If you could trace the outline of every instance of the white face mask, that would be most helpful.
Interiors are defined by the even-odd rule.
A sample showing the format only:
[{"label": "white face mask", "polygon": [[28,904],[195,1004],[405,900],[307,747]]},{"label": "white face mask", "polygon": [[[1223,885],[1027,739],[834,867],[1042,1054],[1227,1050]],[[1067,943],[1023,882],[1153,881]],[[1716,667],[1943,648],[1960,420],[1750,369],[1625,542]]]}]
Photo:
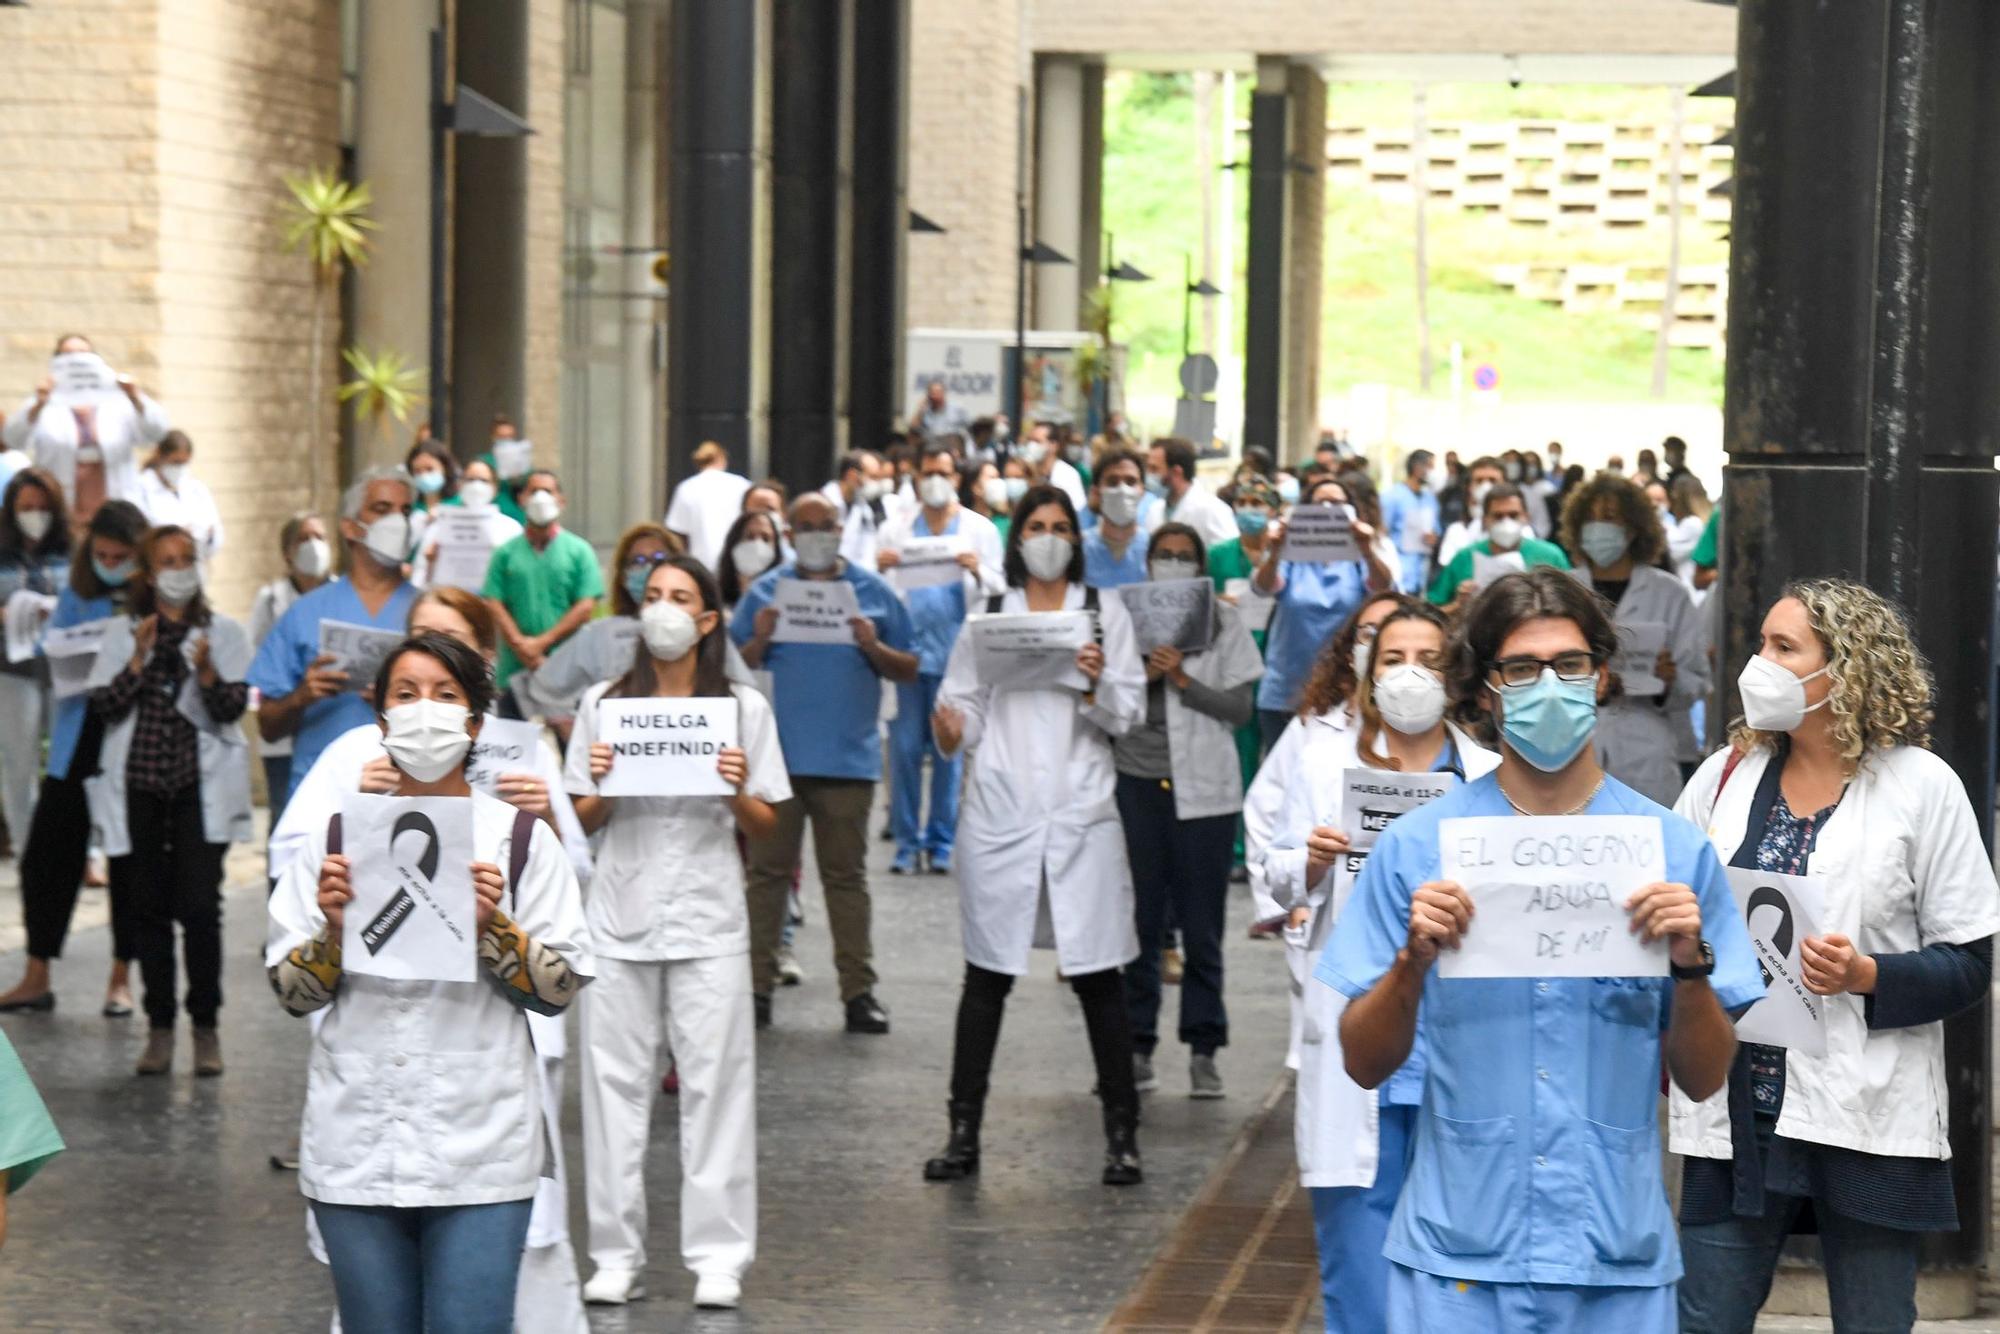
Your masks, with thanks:
[{"label": "white face mask", "polygon": [[864,482],[860,489],[860,499],[864,502],[872,504],[882,499],[888,492],[888,483],[880,479],[872,479]]},{"label": "white face mask", "polygon": [[769,569],[776,550],[771,543],[763,539],[745,539],[732,547],[730,555],[739,579],[754,579]]},{"label": "white face mask", "polygon": [[1436,726],[1442,719],[1446,701],[1445,687],[1439,673],[1418,664],[1401,664],[1386,669],[1382,677],[1374,682],[1372,690],[1373,702],[1383,721],[1398,732],[1408,735],[1423,734]]},{"label": "white face mask", "polygon": [[1138,486],[1113,486],[1100,488],[1100,505],[1101,515],[1105,522],[1118,526],[1127,526],[1135,522],[1139,510],[1142,491]]},{"label": "white face mask", "polygon": [[996,511],[1004,509],[1010,500],[1008,484],[1006,479],[999,477],[985,479],[981,485],[982,497],[987,506]]},{"label": "white face mask", "polygon": [[1047,455],[1047,445],[1040,441],[1030,441],[1024,443],[1018,451],[1018,455],[1024,463],[1031,467],[1039,465]]},{"label": "white face mask", "polygon": [[184,463],[162,464],[157,470],[158,474],[165,485],[171,489],[178,490],[185,478],[189,466]]},{"label": "white face mask", "polygon": [[1021,555],[1028,572],[1036,579],[1049,582],[1065,578],[1069,570],[1075,546],[1065,537],[1050,532],[1025,538],[1021,544]]},{"label": "white face mask", "polygon": [[203,586],[199,567],[191,566],[183,569],[167,569],[156,572],[153,578],[154,591],[160,600],[173,607],[182,607],[188,604]]},{"label": "white face mask", "polygon": [[1505,552],[1512,551],[1519,547],[1524,535],[1524,522],[1517,518],[1507,517],[1494,520],[1488,528],[1488,533],[1493,549],[1497,552]]},{"label": "white face mask", "polygon": [[532,465],[532,442],[513,438],[512,440],[497,440],[492,443],[492,451],[497,473],[504,479],[512,480],[525,476]]},{"label": "white face mask", "polygon": [[323,577],[331,567],[331,548],[325,540],[318,538],[309,538],[299,544],[295,550],[292,559],[292,569],[306,579]]},{"label": "white face mask", "polygon": [[362,546],[371,557],[384,566],[392,567],[400,565],[408,558],[411,544],[410,522],[407,515],[392,513],[379,518],[367,526]]},{"label": "white face mask", "polygon": [[918,485],[919,498],[926,507],[940,510],[951,504],[956,496],[957,490],[953,480],[941,475],[933,474],[922,477]]},{"label": "white face mask", "polygon": [[1352,652],[1351,661],[1357,681],[1368,677],[1372,656],[1372,641],[1357,641]]},{"label": "white face mask", "polygon": [[46,536],[52,524],[53,517],[51,512],[46,510],[16,511],[15,520],[24,538],[31,544],[38,543]]},{"label": "white face mask", "polygon": [[1149,561],[1149,575],[1155,581],[1185,580],[1198,577],[1199,569],[1194,560],[1175,556],[1162,556]]},{"label": "white face mask", "polygon": [[699,639],[701,633],[694,618],[681,607],[663,601],[647,604],[640,612],[641,633],[651,656],[662,661],[677,661],[686,655]]},{"label": "white face mask", "polygon": [[838,559],[841,536],[838,532],[816,531],[795,532],[793,540],[799,568],[811,572],[822,572],[833,568]]},{"label": "white face mask", "polygon": [[420,782],[436,782],[462,763],[472,740],[465,729],[470,716],[466,706],[435,700],[423,700],[388,708],[383,716],[387,726],[383,744],[388,756],[399,770]]},{"label": "white face mask", "polygon": [[1584,554],[1593,564],[1601,567],[1615,564],[1623,557],[1629,545],[1630,538],[1623,524],[1606,521],[1588,521],[1582,526],[1579,542]]},{"label": "white face mask", "polygon": [[525,500],[523,511],[530,525],[537,527],[546,527],[554,523],[562,512],[562,503],[555,494],[545,489],[538,489],[530,494]]},{"label": "white face mask", "polygon": [[464,507],[474,509],[485,508],[494,502],[496,491],[492,483],[479,479],[463,481],[459,490],[459,498]]},{"label": "white face mask", "polygon": [[1473,486],[1470,491],[1470,501],[1472,509],[1476,513],[1483,511],[1484,500],[1491,488],[1491,482],[1481,482]]},{"label": "white face mask", "polygon": [[1750,658],[1739,677],[1738,683],[1746,725],[1755,730],[1769,732],[1791,732],[1803,723],[1807,714],[1825,705],[1831,697],[1831,692],[1811,707],[1806,704],[1804,683],[1830,672],[1830,665],[1800,678],[1780,664],[1759,654]]}]

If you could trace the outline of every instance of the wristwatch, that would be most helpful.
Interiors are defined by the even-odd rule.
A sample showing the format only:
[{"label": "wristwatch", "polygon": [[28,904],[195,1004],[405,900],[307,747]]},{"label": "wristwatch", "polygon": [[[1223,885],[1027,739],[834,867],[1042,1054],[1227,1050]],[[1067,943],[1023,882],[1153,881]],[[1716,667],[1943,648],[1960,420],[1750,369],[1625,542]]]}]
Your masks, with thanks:
[{"label": "wristwatch", "polygon": [[1704,938],[1699,942],[1700,946],[1701,961],[1697,966],[1685,968],[1670,960],[1670,972],[1674,980],[1683,981],[1709,978],[1715,967],[1715,958],[1710,943]]}]

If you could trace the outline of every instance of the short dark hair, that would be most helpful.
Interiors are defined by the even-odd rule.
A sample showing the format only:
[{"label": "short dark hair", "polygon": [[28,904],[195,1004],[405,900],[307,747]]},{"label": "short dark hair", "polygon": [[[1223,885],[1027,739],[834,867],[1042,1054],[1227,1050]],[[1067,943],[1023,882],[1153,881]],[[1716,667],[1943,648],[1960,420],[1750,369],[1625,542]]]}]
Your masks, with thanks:
[{"label": "short dark hair", "polygon": [[840,458],[836,473],[836,478],[842,478],[851,472],[860,472],[865,470],[865,459],[870,458],[880,458],[874,451],[864,450],[850,450]]},{"label": "short dark hair", "polygon": [[137,549],[148,525],[146,518],[136,505],[124,500],[107,500],[94,513],[75,549],[70,566],[70,587],[80,598],[93,599],[116,595],[121,589],[105,585],[96,575],[90,552],[91,540],[102,537]]},{"label": "short dark hair", "polygon": [[1507,499],[1522,499],[1525,505],[1525,499],[1521,490],[1517,485],[1503,481],[1490,486],[1484,498],[1481,508],[1481,519],[1488,512],[1496,501]]},{"label": "short dark hair", "polygon": [[1181,438],[1168,436],[1155,439],[1150,447],[1162,450],[1164,465],[1169,470],[1179,468],[1186,479],[1191,482],[1196,478],[1197,452],[1192,442]]},{"label": "short dark hair", "polygon": [[1147,553],[1149,560],[1162,537],[1185,537],[1193,543],[1198,572],[1205,574],[1207,567],[1207,547],[1199,532],[1189,524],[1178,522],[1165,522],[1148,537]]},{"label": "short dark hair", "polygon": [[[70,536],[66,500],[60,485],[51,474],[41,468],[30,465],[20,469],[10,478],[0,499],[0,553],[40,560],[60,559],[67,550]],[[48,529],[39,540],[31,543],[19,526],[16,513],[17,496],[30,485],[40,490],[48,501],[51,521]]]},{"label": "short dark hair", "polygon": [[1081,584],[1084,580],[1085,564],[1081,542],[1081,530],[1074,504],[1066,492],[1049,484],[1031,487],[1013,508],[1003,563],[1005,576],[1010,587],[1024,587],[1027,580],[1027,571],[1020,551],[1028,521],[1035,510],[1046,505],[1057,505],[1068,519],[1078,536],[1065,577],[1071,583]]},{"label": "short dark hair", "polygon": [[427,656],[438,662],[457,683],[464,694],[468,711],[474,719],[482,717],[492,705],[495,689],[491,668],[481,653],[453,638],[433,631],[408,637],[385,657],[373,685],[378,717],[386,713],[385,703],[394,668],[402,657],[412,653]]},{"label": "short dark hair", "polygon": [[943,457],[951,461],[954,473],[959,469],[960,453],[945,441],[958,438],[954,435],[945,437],[938,442],[926,445],[921,451],[917,461],[917,466],[920,470],[922,465],[935,457]]},{"label": "short dark hair", "polygon": [[1100,482],[1113,466],[1122,462],[1130,462],[1135,466],[1143,483],[1146,473],[1146,460],[1133,450],[1120,447],[1106,450],[1098,459],[1094,468],[1093,477]]},{"label": "short dark hair", "polygon": [[1427,466],[1435,462],[1435,457],[1428,449],[1418,449],[1411,452],[1405,460],[1405,476],[1420,466]]},{"label": "short dark hair", "polygon": [[1565,619],[1575,624],[1599,661],[1608,661],[1617,649],[1617,636],[1606,601],[1567,572],[1543,565],[1499,577],[1485,587],[1460,616],[1447,650],[1446,685],[1454,716],[1464,723],[1479,725],[1490,713],[1485,674],[1509,635],[1524,622],[1542,618]]},{"label": "short dark hair", "polygon": [[559,492],[562,488],[561,476],[554,468],[537,466],[530,469],[527,473],[523,475],[521,488],[524,492],[529,489],[535,479],[539,477],[547,477]]},{"label": "short dark hair", "polygon": [[1252,468],[1261,476],[1268,476],[1272,473],[1273,463],[1273,456],[1270,450],[1260,445],[1249,445],[1242,450],[1241,463]]}]

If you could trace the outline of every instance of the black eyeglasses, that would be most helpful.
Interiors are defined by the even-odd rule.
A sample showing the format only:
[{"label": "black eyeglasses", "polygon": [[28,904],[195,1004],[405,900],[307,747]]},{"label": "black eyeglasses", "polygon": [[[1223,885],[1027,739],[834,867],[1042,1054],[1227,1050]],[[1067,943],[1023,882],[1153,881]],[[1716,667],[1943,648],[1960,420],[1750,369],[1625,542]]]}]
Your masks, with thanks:
[{"label": "black eyeglasses", "polygon": [[1588,651],[1572,651],[1547,659],[1529,656],[1517,656],[1495,660],[1488,664],[1488,675],[1504,687],[1522,687],[1531,685],[1539,679],[1544,669],[1553,670],[1560,681],[1575,683],[1591,680],[1603,662],[1601,655]]}]

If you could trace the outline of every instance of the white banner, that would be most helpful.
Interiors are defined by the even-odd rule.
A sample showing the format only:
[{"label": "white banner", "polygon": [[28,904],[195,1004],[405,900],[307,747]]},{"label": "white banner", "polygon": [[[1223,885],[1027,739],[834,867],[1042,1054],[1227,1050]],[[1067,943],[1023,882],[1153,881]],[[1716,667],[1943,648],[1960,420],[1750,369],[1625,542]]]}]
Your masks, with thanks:
[{"label": "white banner", "polygon": [[1448,819],[1440,822],[1441,880],[1457,881],[1468,891],[1475,913],[1459,949],[1438,955],[1441,978],[1664,976],[1669,966],[1667,941],[1646,942],[1630,931],[1626,901],[1636,890],[1665,877],[1662,831],[1656,816],[1572,816],[1568,817],[1489,817]]},{"label": "white banner", "polygon": [[473,819],[471,798],[407,798],[351,793],[342,802],[342,853],[349,859],[351,897],[343,911],[342,968],[349,973],[419,981],[468,982],[477,981],[476,894],[472,881]]},{"label": "white banner", "polygon": [[1743,916],[1767,986],[1765,998],[1752,1004],[1735,1023],[1739,1040],[1780,1046],[1818,1057],[1827,1054],[1825,998],[1810,992],[1804,983],[1800,959],[1803,939],[1821,934],[1817,924],[1824,911],[1824,889],[1810,878],[1732,867],[1725,868],[1736,904]]},{"label": "white banner", "polygon": [[469,509],[462,507],[441,507],[433,514],[427,538],[434,541],[435,554],[427,577],[431,587],[450,586],[478,593],[482,590],[494,550],[491,509]]},{"label": "white banner", "polygon": [[43,641],[43,651],[51,677],[51,698],[59,701],[83,693],[87,688],[100,644],[112,622],[111,617],[46,631]]},{"label": "white banner", "polygon": [[950,405],[963,409],[969,418],[995,415],[1005,410],[1002,400],[1002,346],[996,335],[958,336],[914,329],[906,335],[907,397],[899,409],[922,398],[932,380],[943,378]]},{"label": "white banner", "polygon": [[910,537],[897,548],[899,562],[889,571],[897,587],[905,591],[927,587],[950,586],[959,583],[965,572],[958,562],[959,555],[970,549],[967,538],[962,535],[949,535],[938,537]]},{"label": "white banner", "polygon": [[403,631],[382,629],[329,619],[320,621],[319,654],[335,659],[326,667],[348,673],[344,688],[346,693],[360,693],[372,687],[383,662],[406,637]]},{"label": "white banner", "polygon": [[41,631],[56,603],[55,597],[20,588],[7,599],[4,614],[6,660],[10,663],[26,662],[34,657]]},{"label": "white banner", "polygon": [[1285,561],[1310,564],[1326,564],[1363,559],[1362,550],[1352,531],[1352,521],[1344,510],[1330,505],[1298,505],[1286,521],[1281,557]]},{"label": "white banner", "polygon": [[1186,652],[1197,652],[1210,647],[1214,626],[1214,591],[1212,582],[1204,577],[1133,583],[1111,591],[1119,597],[1132,619],[1136,643],[1142,655],[1161,645],[1170,645]]},{"label": "white banner", "polygon": [[1276,604],[1276,599],[1257,595],[1252,588],[1250,578],[1231,578],[1225,581],[1224,596],[1232,600],[1239,612],[1246,629],[1254,633],[1267,630]]},{"label": "white banner", "polygon": [[1625,694],[1637,697],[1658,696],[1668,689],[1656,674],[1657,660],[1666,642],[1667,626],[1660,622],[1621,622],[1616,625],[1619,646],[1610,667],[1619,675]]},{"label": "white banner", "polygon": [[483,717],[479,735],[470,747],[465,775],[468,783],[495,796],[499,795],[499,780],[506,775],[535,775],[543,728],[539,723],[504,719],[489,713]]},{"label": "white banner", "polygon": [[779,610],[779,621],[773,637],[773,643],[855,644],[851,619],[861,614],[852,583],[840,579],[812,580],[781,578],[777,583],[771,605]]},{"label": "white banner", "polygon": [[1080,648],[1092,642],[1093,628],[1089,612],[1078,611],[976,615],[967,620],[973,643],[975,667],[980,684],[997,689],[1066,688],[1087,692],[1091,683],[1075,662]]},{"label": "white banner", "polygon": [[84,404],[122,393],[115,372],[100,355],[88,352],[58,354],[49,362],[49,377],[53,384],[53,393],[70,403]]},{"label": "white banner", "polygon": [[604,698],[599,702],[595,739],[609,744],[615,753],[611,770],[597,785],[600,796],[731,796],[735,790],[721,776],[717,768],[721,750],[739,745],[739,706],[734,696],[673,698]]}]

